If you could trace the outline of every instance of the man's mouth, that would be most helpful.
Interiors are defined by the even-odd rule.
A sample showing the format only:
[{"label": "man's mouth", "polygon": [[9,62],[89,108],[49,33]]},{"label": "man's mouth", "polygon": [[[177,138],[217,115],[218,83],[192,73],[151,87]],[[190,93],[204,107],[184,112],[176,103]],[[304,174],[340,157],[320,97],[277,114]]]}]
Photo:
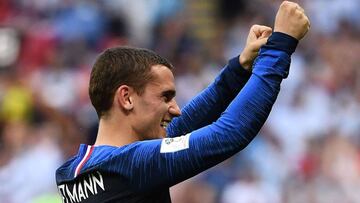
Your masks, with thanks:
[{"label": "man's mouth", "polygon": [[161,127],[165,129],[166,129],[169,124],[171,121],[169,120],[163,120],[160,124]]}]

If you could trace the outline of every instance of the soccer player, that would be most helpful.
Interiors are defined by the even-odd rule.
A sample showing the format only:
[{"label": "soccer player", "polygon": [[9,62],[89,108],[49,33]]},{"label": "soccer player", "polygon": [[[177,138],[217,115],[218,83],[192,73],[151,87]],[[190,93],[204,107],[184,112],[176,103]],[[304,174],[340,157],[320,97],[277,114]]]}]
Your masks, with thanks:
[{"label": "soccer player", "polygon": [[[294,3],[285,1],[281,4],[275,20],[274,31],[268,39],[270,28],[263,26],[252,26],[246,47],[239,57],[231,60],[211,85],[191,101],[181,112],[175,101],[174,77],[171,71],[172,65],[165,59],[149,50],[123,47],[108,49],[98,57],[91,74],[89,92],[91,101],[97,112],[100,120],[96,143],[92,146],[82,144],[77,155],[66,162],[56,172],[56,179],[59,191],[64,202],[172,202],[168,191],[170,187],[203,171],[223,161],[243,149],[256,135],[267,118],[279,92],[281,81],[287,77],[290,63],[290,56],[294,52],[298,42],[309,30],[309,21],[301,7]],[[262,44],[259,54],[251,70],[252,64]]]}]

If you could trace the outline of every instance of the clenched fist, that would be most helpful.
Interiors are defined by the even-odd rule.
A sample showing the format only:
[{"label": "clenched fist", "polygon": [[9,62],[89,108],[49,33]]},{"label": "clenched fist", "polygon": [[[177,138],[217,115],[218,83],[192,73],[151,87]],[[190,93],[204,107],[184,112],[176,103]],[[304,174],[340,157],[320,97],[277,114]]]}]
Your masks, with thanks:
[{"label": "clenched fist", "polygon": [[247,39],[246,45],[244,49],[239,58],[240,64],[247,70],[251,71],[252,66],[254,61],[258,54],[260,47],[266,43],[268,39],[272,32],[272,29],[269,27],[261,25],[253,25],[250,30]]},{"label": "clenched fist", "polygon": [[274,31],[277,32],[281,32],[289,35],[299,40],[303,38],[308,31],[310,27],[310,22],[308,18],[304,12],[304,9],[300,7],[297,3],[290,2],[288,1],[284,1],[280,6],[275,19]]}]

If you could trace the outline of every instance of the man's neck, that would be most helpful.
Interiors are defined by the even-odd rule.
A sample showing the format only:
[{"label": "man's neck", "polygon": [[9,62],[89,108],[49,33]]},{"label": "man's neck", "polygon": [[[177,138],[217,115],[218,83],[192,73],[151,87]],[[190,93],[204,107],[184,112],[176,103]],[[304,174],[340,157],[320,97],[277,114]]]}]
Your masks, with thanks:
[{"label": "man's neck", "polygon": [[138,141],[138,138],[135,136],[133,134],[130,127],[123,122],[119,122],[119,120],[114,118],[105,119],[101,118],[99,122],[99,127],[97,137],[95,144],[95,146],[104,145],[116,146],[118,147],[122,146]]}]

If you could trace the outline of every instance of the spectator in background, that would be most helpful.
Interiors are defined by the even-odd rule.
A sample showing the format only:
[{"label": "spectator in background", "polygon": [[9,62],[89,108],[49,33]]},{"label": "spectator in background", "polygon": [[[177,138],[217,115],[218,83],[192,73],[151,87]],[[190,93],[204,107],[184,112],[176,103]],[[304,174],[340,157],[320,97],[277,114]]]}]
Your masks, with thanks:
[{"label": "spectator in background", "polygon": [[[279,92],[281,80],[287,77],[291,54],[295,51],[298,41],[304,37],[310,26],[309,21],[303,10],[298,4],[286,1],[281,4],[275,19],[274,31],[269,39],[271,28],[264,26],[254,25],[250,30],[245,49],[238,57],[233,58],[211,85],[182,110],[182,116],[175,100],[174,76],[171,71],[172,65],[165,59],[155,53],[148,50],[125,47],[117,47],[106,50],[100,55],[95,63],[90,77],[89,94],[100,120],[97,138],[94,145],[81,145],[78,154],[62,165],[56,172],[56,182],[63,201],[90,202],[108,201],[145,202],[171,202],[169,187],[189,178],[213,166],[245,148],[256,135],[264,123]],[[259,55],[253,69],[253,73],[246,82],[254,61],[262,45]],[[96,180],[89,189],[87,185],[88,181]],[[247,83],[239,94],[237,92]]]},{"label": "spectator in background", "polygon": [[[195,51],[190,54],[206,60],[200,60],[201,72],[209,72],[207,63],[216,69],[226,62],[225,59],[244,48],[246,34],[251,24],[256,23],[270,25],[280,1],[266,0],[240,1],[229,0],[223,1],[202,0],[198,1],[164,1],[131,2],[131,9],[127,9],[127,1],[106,0],[101,3],[94,1],[24,0],[13,1],[0,0],[0,27],[15,29],[20,40],[18,58],[10,66],[0,67],[0,106],[5,99],[3,95],[16,84],[3,85],[8,79],[7,72],[15,71],[20,81],[32,92],[31,98],[40,98],[47,93],[30,81],[40,82],[49,75],[57,75],[52,71],[68,72],[67,76],[71,78],[72,103],[65,108],[53,109],[44,100],[41,107],[35,101],[30,109],[30,126],[46,126],[40,123],[50,120],[56,132],[52,138],[56,144],[55,152],[60,146],[62,161],[75,153],[79,143],[95,143],[87,138],[96,133],[97,125],[96,112],[92,108],[87,95],[87,86],[88,76],[95,58],[99,51],[117,45],[131,45],[140,46],[140,42],[150,48],[165,54],[176,65],[176,77],[194,77],[187,73],[188,61],[182,59],[177,50],[165,52],[155,48],[158,41],[153,39],[161,38],[161,47],[178,47],[187,44],[183,50],[187,50],[188,43],[183,44],[183,40],[174,40],[175,37],[156,37],[165,36],[167,29],[154,29],[165,23],[169,29],[177,30],[181,28],[180,32],[201,48],[201,52]],[[288,183],[301,173],[303,158],[308,152],[308,139],[319,139],[320,147],[326,139],[320,137],[332,135],[328,131],[337,130],[339,136],[351,142],[359,154],[359,137],[360,127],[359,110],[360,102],[358,56],[359,38],[359,12],[360,2],[356,0],[334,1],[314,0],[301,0],[312,21],[312,30],[302,42],[293,56],[289,77],[282,85],[282,90],[266,124],[266,128],[242,154],[253,159],[255,171],[260,171],[259,180],[264,184],[269,184],[283,195],[288,193]],[[60,21],[60,16],[66,19],[66,11],[83,11],[81,26],[70,28],[82,30],[87,26],[99,25],[102,30],[100,35],[85,37],[92,40],[91,44],[83,43],[87,40],[79,39],[65,42],[65,36],[57,35],[55,27]],[[220,188],[232,183],[232,177],[239,169],[238,162],[234,160],[233,164],[218,165],[215,169],[210,170],[200,178],[187,182],[187,186],[193,190],[196,183],[209,184],[214,190],[215,196],[222,196]],[[0,119],[0,152],[16,151],[4,139],[4,130],[9,124]],[[1,169],[18,156],[10,153],[0,153]],[[60,59],[64,58],[64,53],[70,58],[59,64],[57,69],[53,68],[49,60],[53,57]],[[204,42],[198,36],[199,31],[206,34],[215,33],[216,37]],[[179,95],[195,94],[193,90],[177,88]],[[0,202],[9,202],[3,198],[17,195],[12,191],[0,196]],[[308,180],[321,182],[320,173],[316,173]],[[100,15],[103,20],[92,23],[93,15]],[[46,176],[52,177],[49,183],[56,192],[52,172]],[[290,197],[282,202],[296,201],[296,195],[286,195]],[[351,165],[360,163],[355,158],[346,162]],[[28,164],[33,167],[41,162],[41,158]],[[25,133],[25,140],[32,138],[31,130]],[[175,29],[173,22],[182,22],[183,26]],[[135,27],[146,31],[136,34]],[[6,50],[0,54],[0,58],[9,54]],[[348,199],[348,193],[341,193],[343,199]],[[140,9],[148,14],[139,16]],[[146,18],[137,24],[136,18]],[[96,13],[86,12],[89,8],[93,9]],[[335,188],[340,183],[332,182]],[[141,23],[148,23],[145,27],[141,27]],[[40,195],[46,194],[48,190],[44,190]],[[340,154],[345,149],[339,147]],[[177,192],[176,187],[171,192]],[[222,13],[217,12],[221,7]],[[231,8],[238,12],[231,12]],[[55,94],[54,99],[60,97]],[[315,186],[309,189],[314,190]]]}]

